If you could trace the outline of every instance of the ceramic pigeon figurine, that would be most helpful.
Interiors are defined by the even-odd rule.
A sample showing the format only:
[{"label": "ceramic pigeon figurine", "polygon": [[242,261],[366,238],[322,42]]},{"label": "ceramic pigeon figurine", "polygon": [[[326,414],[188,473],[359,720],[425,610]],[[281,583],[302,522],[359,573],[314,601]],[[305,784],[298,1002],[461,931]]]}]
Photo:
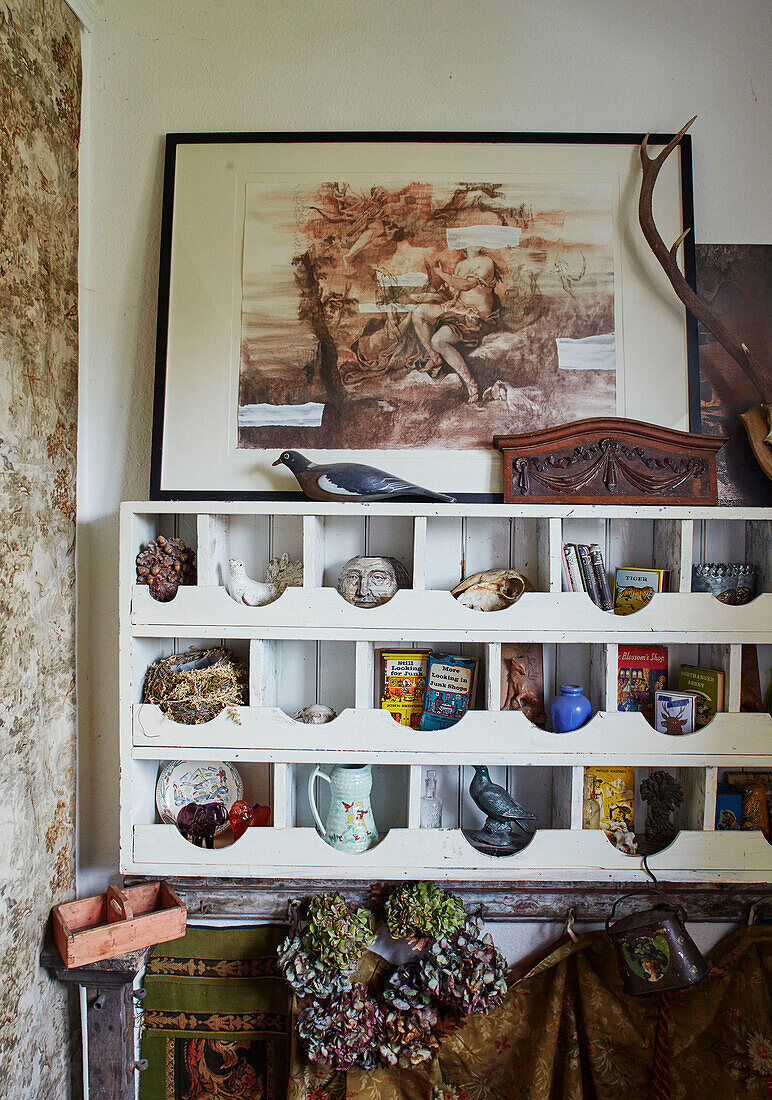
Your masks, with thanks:
[{"label": "ceramic pigeon figurine", "polygon": [[238,602],[251,606],[262,606],[276,599],[279,593],[276,584],[259,582],[247,576],[243,563],[240,559],[230,558],[229,563],[229,582],[227,589],[230,596]]},{"label": "ceramic pigeon figurine", "polygon": [[302,490],[309,499],[316,501],[373,501],[399,499],[409,497],[417,499],[454,502],[453,497],[428,490],[373,467],[361,464],[345,462],[326,464],[315,464],[297,451],[284,451],[272,465],[284,464],[295,476]]},{"label": "ceramic pigeon figurine", "polygon": [[501,786],[491,781],[487,766],[474,766],[475,774],[469,789],[473,801],[486,815],[486,822],[483,830],[475,834],[475,838],[484,843],[496,846],[510,846],[514,844],[512,834],[515,827],[530,837],[532,831],[523,823],[536,822],[536,815],[522,806]]}]

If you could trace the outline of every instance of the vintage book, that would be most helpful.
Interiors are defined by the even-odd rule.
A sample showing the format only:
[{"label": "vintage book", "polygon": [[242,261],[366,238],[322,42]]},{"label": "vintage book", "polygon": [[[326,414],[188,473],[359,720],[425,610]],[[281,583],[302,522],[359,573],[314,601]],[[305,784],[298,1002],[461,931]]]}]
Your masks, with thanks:
[{"label": "vintage book", "polygon": [[598,544],[591,544],[589,547],[590,558],[600,597],[600,605],[603,610],[611,610],[613,606],[613,602],[602,552]]},{"label": "vintage book", "polygon": [[[605,767],[599,766],[585,766],[584,771],[584,793],[585,799],[592,797],[597,801],[600,811],[600,828],[607,832],[611,832],[620,827],[630,832],[634,832],[635,769],[630,766]],[[594,827],[588,820],[588,825],[583,823],[583,827]]]},{"label": "vintage book", "polygon": [[724,671],[682,664],[679,673],[678,687],[680,691],[694,692],[697,696],[695,719],[696,729],[706,726],[716,714],[724,709]]},{"label": "vintage book", "polygon": [[429,654],[428,650],[383,650],[379,652],[380,662],[380,707],[389,711],[396,722],[418,730],[424,702]]},{"label": "vintage book", "polygon": [[585,590],[581,569],[579,563],[576,546],[572,544],[564,544],[563,549],[564,559],[570,583],[568,589],[570,591],[580,592]]},{"label": "vintage book", "polygon": [[617,710],[627,712],[638,711],[644,714],[650,723],[654,725],[654,696],[656,691],[666,689],[668,680],[668,651],[666,646],[656,645],[626,645],[619,644],[618,652]]},{"label": "vintage book", "polygon": [[574,591],[573,583],[569,572],[567,559],[566,556],[566,548],[565,544],[561,544],[561,551],[562,573],[564,589],[569,592]]},{"label": "vintage book", "polygon": [[547,718],[544,707],[543,668],[543,652],[541,643],[516,643],[504,642],[501,647],[501,710],[521,710],[529,721],[540,728],[546,728]]},{"label": "vintage book", "polygon": [[598,606],[601,606],[601,597],[590,554],[590,550],[589,546],[581,544],[577,544],[576,548],[585,589],[593,602]]},{"label": "vintage book", "polygon": [[657,731],[672,735],[686,734],[694,732],[697,692],[667,690],[655,691],[655,727]]},{"label": "vintage book", "polygon": [[715,830],[740,830],[741,826],[742,802],[742,792],[726,782],[721,782],[717,784]]},{"label": "vintage book", "polygon": [[638,568],[616,567],[615,572],[613,607],[615,614],[629,614],[639,610],[648,604],[655,593],[667,591],[669,587],[669,571],[650,568]]},{"label": "vintage book", "polygon": [[473,705],[476,692],[479,658],[437,653],[431,653],[428,660],[428,670],[424,704],[420,722],[420,730],[436,730],[445,729],[456,723]]}]

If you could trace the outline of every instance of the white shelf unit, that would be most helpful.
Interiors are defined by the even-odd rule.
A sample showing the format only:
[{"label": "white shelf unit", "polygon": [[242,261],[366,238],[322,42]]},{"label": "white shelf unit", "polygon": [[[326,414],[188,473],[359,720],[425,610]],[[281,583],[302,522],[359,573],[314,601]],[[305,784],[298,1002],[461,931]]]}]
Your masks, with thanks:
[{"label": "white shelf unit", "polygon": [[[772,717],[739,712],[742,644],[757,644],[763,684],[772,665],[772,509],[498,505],[338,504],[185,501],[124,504],[121,517],[121,869],[124,873],[233,878],[293,878],[608,881],[639,877],[641,860],[618,852],[603,833],[581,830],[583,767],[588,764],[634,764],[637,784],[650,768],[664,767],[676,774],[686,791],[675,841],[648,862],[671,881],[772,882],[772,848],[759,832],[714,832],[715,788],[722,769],[772,769]],[[273,827],[247,830],[239,841],[213,850],[198,849],[156,817],[155,782],[162,762],[176,758],[230,760],[241,770],[247,798],[273,805]],[[480,656],[482,686],[475,709],[448,731],[423,733],[399,726],[377,705],[377,649],[394,645],[470,653]],[[668,644],[672,680],[680,663],[699,663],[725,670],[725,712],[695,734],[672,738],[655,732],[641,715],[616,712],[617,644]],[[141,700],[144,675],[152,660],[190,646],[223,643],[250,665],[250,704],[198,727],[177,724]],[[349,856],[328,846],[314,829],[304,790],[313,764],[373,763],[373,805],[383,840],[369,852]],[[566,680],[584,684],[596,714],[584,728],[563,736],[534,728],[521,713],[501,712],[501,644],[509,642],[542,642],[547,701]],[[583,594],[561,592],[561,542],[598,542],[608,565],[669,567],[672,589],[632,616],[602,612]],[[475,763],[488,763],[493,777],[538,814],[538,830],[526,848],[511,857],[485,856],[470,846],[461,831],[483,823],[467,792]],[[334,587],[345,560],[360,553],[397,555],[409,569],[413,585],[380,608],[365,611],[346,604]],[[158,534],[181,537],[197,551],[198,585],[180,589],[173,601],[159,604],[134,578],[138,550]],[[261,578],[268,558],[285,552],[304,562],[304,584],[261,609],[238,605],[223,586],[229,556],[242,557],[249,574]],[[448,592],[464,573],[511,566],[528,576],[536,589],[502,612],[483,613],[461,607]],[[702,560],[754,561],[761,566],[763,591],[746,607],[724,606],[710,595],[690,593],[691,563]],[[419,829],[419,804],[426,765],[437,769],[444,811],[442,831]],[[324,726],[302,725],[290,715],[315,700],[335,707],[339,717]]]}]

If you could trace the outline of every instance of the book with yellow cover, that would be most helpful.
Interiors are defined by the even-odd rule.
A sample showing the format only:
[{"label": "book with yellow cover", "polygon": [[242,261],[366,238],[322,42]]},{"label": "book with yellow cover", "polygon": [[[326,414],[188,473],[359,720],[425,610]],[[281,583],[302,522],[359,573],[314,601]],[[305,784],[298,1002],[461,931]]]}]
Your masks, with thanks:
[{"label": "book with yellow cover", "polygon": [[648,604],[655,593],[668,591],[669,587],[669,570],[664,570],[649,568],[633,568],[617,567],[615,571],[613,609],[616,614],[629,614],[639,610]]},{"label": "book with yellow cover", "polygon": [[592,796],[598,802],[600,813],[599,827],[608,833],[620,827],[630,832],[634,831],[635,768],[630,766],[603,767],[599,766],[585,766],[584,773],[585,799]]},{"label": "book with yellow cover", "polygon": [[396,722],[418,730],[424,701],[428,666],[429,650],[404,650],[400,651],[384,650],[380,652],[380,707],[389,711]]}]

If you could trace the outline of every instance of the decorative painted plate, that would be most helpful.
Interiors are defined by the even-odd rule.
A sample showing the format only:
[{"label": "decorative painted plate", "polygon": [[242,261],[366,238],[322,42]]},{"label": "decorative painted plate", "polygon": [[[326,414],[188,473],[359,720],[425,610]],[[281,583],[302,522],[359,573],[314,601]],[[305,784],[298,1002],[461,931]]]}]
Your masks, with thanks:
[{"label": "decorative painted plate", "polygon": [[[219,801],[229,810],[233,802],[243,798],[243,783],[238,771],[231,763],[219,761],[193,761],[175,760],[167,763],[160,772],[156,787],[156,805],[163,822],[167,824],[176,824],[178,813],[183,806],[191,802],[200,803]],[[228,829],[231,825],[227,822],[217,828],[215,836]]]}]

